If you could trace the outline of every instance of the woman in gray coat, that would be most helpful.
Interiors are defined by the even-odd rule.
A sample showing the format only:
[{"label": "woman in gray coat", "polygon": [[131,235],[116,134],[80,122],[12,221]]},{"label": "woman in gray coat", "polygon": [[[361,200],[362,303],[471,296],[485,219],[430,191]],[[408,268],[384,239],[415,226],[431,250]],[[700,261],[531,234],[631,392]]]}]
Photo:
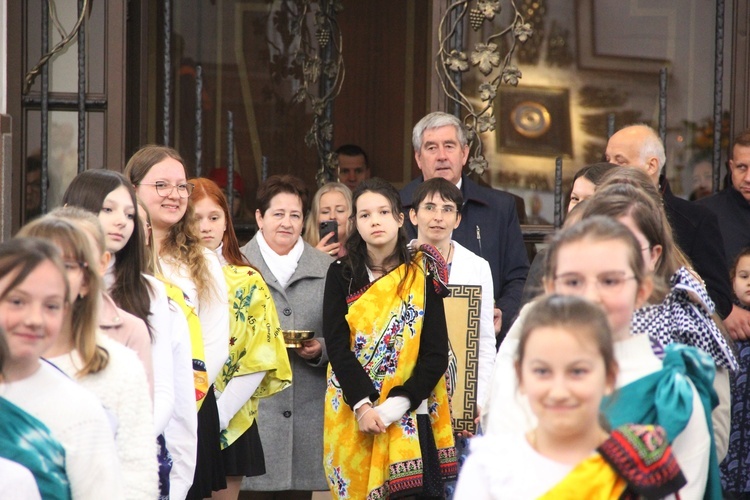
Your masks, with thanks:
[{"label": "woman in gray coat", "polygon": [[326,370],[328,362],[322,328],[322,301],[327,271],[332,259],[303,241],[301,235],[308,197],[307,190],[301,180],[289,175],[270,177],[259,189],[256,215],[259,231],[241,250],[249,262],[261,272],[271,291],[283,330],[311,330],[315,332],[314,338],[300,348],[288,350],[293,376],[292,387],[260,402],[257,420],[265,457],[267,474],[243,480],[243,489],[254,491],[253,498],[272,499],[310,499],[312,491],[328,489],[322,465],[324,395],[326,388]]}]

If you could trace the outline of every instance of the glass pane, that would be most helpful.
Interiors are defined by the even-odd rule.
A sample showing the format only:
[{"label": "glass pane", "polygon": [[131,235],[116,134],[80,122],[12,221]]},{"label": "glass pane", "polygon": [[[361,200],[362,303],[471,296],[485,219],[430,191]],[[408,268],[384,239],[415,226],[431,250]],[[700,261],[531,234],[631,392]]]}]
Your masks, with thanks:
[{"label": "glass pane", "polygon": [[86,42],[87,58],[86,62],[87,86],[87,92],[100,94],[105,92],[105,73],[108,63],[107,52],[106,21],[105,17],[108,6],[108,2],[90,2],[90,14],[85,23],[86,33]]},{"label": "glass pane", "polygon": [[23,221],[28,221],[41,214],[41,167],[42,163],[41,154],[41,135],[40,112],[36,111],[27,111],[24,122],[26,126],[24,133],[24,150],[26,153],[24,164],[23,184],[24,186],[23,207]]},{"label": "glass pane", "polygon": [[85,168],[90,169],[106,168],[116,170],[122,170],[125,165],[105,165],[105,156],[104,152],[106,124],[105,122],[106,114],[102,112],[90,112],[86,114],[87,125],[86,123],[86,148],[87,148]]},{"label": "glass pane", "polygon": [[268,2],[264,0],[217,2],[190,0],[174,4],[174,35],[172,41],[175,80],[174,97],[174,144],[193,171],[196,164],[196,65],[201,64],[203,71],[203,90],[200,97],[202,113],[202,175],[207,176],[213,169],[227,167],[227,111],[233,112],[234,130],[234,168],[241,176],[244,191],[241,218],[252,220],[254,197],[261,175],[263,158],[267,161],[268,175],[287,173],[298,175],[310,186],[315,186],[314,174],[317,167],[317,151],[305,145],[305,135],[313,123],[309,106],[292,102],[292,97],[297,89],[285,73],[291,71],[293,61],[288,58],[294,44],[284,35],[280,35],[274,23],[283,22],[282,5],[290,2]]},{"label": "glass pane", "polygon": [[[48,187],[47,196],[47,207],[48,211],[60,205],[65,188],[77,173],[77,112],[51,111],[49,115]],[[27,197],[24,204],[27,215],[31,215],[38,212],[41,202],[41,198],[37,199],[35,193],[41,191],[41,113],[37,111],[28,111],[26,115],[25,148],[27,159],[27,173],[25,177]]]},{"label": "glass pane", "polygon": [[[25,32],[29,34],[26,37],[26,49],[24,65],[24,71],[25,75],[29,71],[36,65],[42,54],[41,49],[42,44],[41,35],[41,13],[40,2],[24,2],[25,10]],[[38,92],[41,91],[40,76],[36,79],[31,89]]]},{"label": "glass pane", "polygon": [[[77,92],[78,76],[78,46],[77,39],[75,36],[68,45],[54,56],[50,61],[50,92]],[[54,1],[54,8],[50,13],[56,13],[57,18],[65,33],[69,32],[75,25],[78,18],[77,5],[77,0]],[[62,38],[51,21],[49,43],[50,48],[54,47]]]}]

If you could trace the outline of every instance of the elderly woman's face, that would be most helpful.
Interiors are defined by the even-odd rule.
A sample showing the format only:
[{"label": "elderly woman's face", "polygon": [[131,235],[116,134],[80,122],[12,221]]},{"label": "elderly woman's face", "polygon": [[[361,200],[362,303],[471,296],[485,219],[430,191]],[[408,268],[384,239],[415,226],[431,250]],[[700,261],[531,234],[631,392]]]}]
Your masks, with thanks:
[{"label": "elderly woman's face", "polygon": [[271,199],[269,206],[265,213],[261,215],[260,210],[256,210],[256,221],[268,245],[279,255],[286,255],[294,246],[301,235],[303,224],[303,211],[302,202],[298,195],[287,193],[279,193]]}]

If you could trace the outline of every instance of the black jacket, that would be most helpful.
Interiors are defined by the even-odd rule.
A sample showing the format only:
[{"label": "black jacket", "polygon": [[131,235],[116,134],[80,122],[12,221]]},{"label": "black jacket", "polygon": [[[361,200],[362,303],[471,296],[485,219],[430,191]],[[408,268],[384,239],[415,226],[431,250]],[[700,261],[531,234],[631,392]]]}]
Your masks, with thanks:
[{"label": "black jacket", "polygon": [[750,245],[750,205],[735,187],[730,186],[712,196],[702,199],[696,202],[710,209],[718,218],[719,225],[723,239],[725,255],[725,261],[728,268],[732,266],[737,255],[742,249]]},{"label": "black jacket", "polygon": [[672,192],[666,179],[662,178],[660,183],[665,211],[671,226],[676,243],[691,261],[696,271],[704,281],[708,292],[716,307],[716,311],[721,318],[725,318],[732,310],[732,293],[727,265],[724,257],[725,253],[719,222],[715,214],[704,206],[676,197]]},{"label": "black jacket", "polygon": [[[352,351],[349,326],[345,318],[348,308],[346,299],[350,295],[360,290],[369,283],[366,271],[362,270],[358,275],[347,279],[342,260],[337,260],[331,264],[327,274],[323,306],[323,329],[329,361],[343,392],[345,402],[351,407],[366,397],[375,402],[380,395]],[[406,396],[410,401],[410,410],[414,410],[428,397],[445,373],[448,366],[448,356],[449,344],[443,301],[427,276],[424,315],[417,362],[410,377],[400,386],[393,387],[386,397],[397,396]],[[416,279],[424,278],[420,275]]]}]

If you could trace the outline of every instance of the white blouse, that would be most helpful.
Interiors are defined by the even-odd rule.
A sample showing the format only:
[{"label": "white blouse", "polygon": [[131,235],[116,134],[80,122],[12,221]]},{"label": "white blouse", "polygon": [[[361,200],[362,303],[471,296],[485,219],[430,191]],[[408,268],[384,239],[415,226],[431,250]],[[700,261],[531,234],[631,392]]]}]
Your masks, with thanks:
[{"label": "white blouse", "polygon": [[213,289],[204,300],[200,300],[195,282],[191,279],[189,271],[185,265],[169,259],[160,258],[160,263],[165,278],[176,285],[185,293],[191,304],[195,307],[201,324],[207,373],[209,378],[209,383],[212,385],[229,356],[229,312],[227,287],[219,259],[214,252],[204,247],[202,250],[210,273],[214,278]]}]

